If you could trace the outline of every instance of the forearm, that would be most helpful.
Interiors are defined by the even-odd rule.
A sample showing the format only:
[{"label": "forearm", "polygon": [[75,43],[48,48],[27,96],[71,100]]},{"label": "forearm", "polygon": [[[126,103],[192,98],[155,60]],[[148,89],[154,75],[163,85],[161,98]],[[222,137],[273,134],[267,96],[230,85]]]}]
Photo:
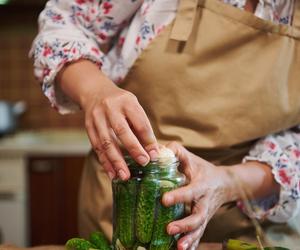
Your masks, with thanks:
[{"label": "forearm", "polygon": [[105,95],[106,91],[110,88],[114,88],[116,87],[112,81],[102,73],[98,66],[94,63],[88,60],[80,60],[67,65],[58,73],[56,80],[56,84],[59,84],[64,93],[71,98],[71,99],[82,107],[84,107],[87,100],[97,93],[98,96]]},{"label": "forearm", "polygon": [[280,186],[275,180],[271,167],[266,164],[254,161],[250,161],[244,163],[235,165],[228,167],[223,167],[226,173],[227,179],[227,184],[229,187],[229,193],[228,197],[229,201],[239,200],[243,198],[243,191],[246,192],[247,196],[252,200],[264,198],[269,196],[273,194],[279,194],[280,190]]}]

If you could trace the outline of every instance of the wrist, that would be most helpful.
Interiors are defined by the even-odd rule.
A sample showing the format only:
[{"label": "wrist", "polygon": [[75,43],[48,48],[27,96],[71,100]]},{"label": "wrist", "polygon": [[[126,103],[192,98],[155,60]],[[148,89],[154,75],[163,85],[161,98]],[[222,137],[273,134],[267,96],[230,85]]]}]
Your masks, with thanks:
[{"label": "wrist", "polygon": [[225,178],[229,186],[230,193],[230,197],[231,201],[238,200],[246,198],[252,200],[261,199],[269,196],[275,194],[279,194],[280,190],[280,186],[275,180],[272,172],[272,168],[267,164],[256,161],[251,161],[227,167],[223,167],[227,175],[227,179]]},{"label": "wrist", "polygon": [[96,100],[100,100],[104,98],[110,94],[106,93],[112,88],[115,87],[113,83],[111,83],[111,81],[104,77],[100,75],[94,75],[89,77],[81,84],[84,85],[81,89],[78,94],[78,103],[83,110],[87,110]]},{"label": "wrist", "polygon": [[231,202],[236,201],[241,198],[240,195],[239,191],[239,187],[238,187],[234,171],[234,166],[220,166],[218,168],[221,173],[223,189],[225,192],[224,198],[224,202],[222,203],[227,203]]},{"label": "wrist", "polygon": [[57,82],[60,86],[64,93],[70,97],[74,101],[85,111],[90,104],[93,99],[98,98],[103,98],[110,89],[116,87],[114,83],[102,73],[98,66],[92,62],[84,59],[85,60],[80,60],[67,65],[60,71],[56,79]]}]

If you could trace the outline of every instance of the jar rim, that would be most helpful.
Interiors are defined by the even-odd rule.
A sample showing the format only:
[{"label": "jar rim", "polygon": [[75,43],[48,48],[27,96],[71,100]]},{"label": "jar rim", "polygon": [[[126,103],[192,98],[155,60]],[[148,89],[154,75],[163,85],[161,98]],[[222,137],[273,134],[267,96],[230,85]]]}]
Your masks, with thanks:
[{"label": "jar rim", "polygon": [[125,161],[130,169],[151,169],[158,168],[162,169],[167,168],[178,167],[179,163],[179,159],[176,157],[160,157],[155,160],[150,161],[146,166],[142,166],[135,161],[134,160],[130,155],[125,155]]}]

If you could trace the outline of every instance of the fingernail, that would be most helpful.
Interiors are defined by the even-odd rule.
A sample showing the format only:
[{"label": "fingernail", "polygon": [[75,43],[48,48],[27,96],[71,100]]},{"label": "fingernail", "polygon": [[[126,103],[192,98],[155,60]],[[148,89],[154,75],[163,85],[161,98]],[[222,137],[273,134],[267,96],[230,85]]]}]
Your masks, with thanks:
[{"label": "fingernail", "polygon": [[116,175],[112,172],[108,172],[108,177],[109,175],[110,180],[113,180],[115,176]]},{"label": "fingernail", "polygon": [[165,195],[163,199],[164,203],[167,205],[174,203],[173,202],[173,197],[168,195]]},{"label": "fingernail", "polygon": [[120,169],[118,172],[119,177],[123,180],[126,180],[127,178],[127,176],[124,170]]},{"label": "fingernail", "polygon": [[142,156],[137,157],[137,161],[140,165],[145,166],[146,166],[148,162],[148,158],[146,156],[140,155]]},{"label": "fingernail", "polygon": [[170,230],[169,229],[169,234],[174,235],[174,234],[178,234],[180,232],[180,228],[177,226],[172,226]]},{"label": "fingernail", "polygon": [[149,153],[149,155],[152,161],[157,159],[158,158],[158,154],[157,150],[151,150]]}]

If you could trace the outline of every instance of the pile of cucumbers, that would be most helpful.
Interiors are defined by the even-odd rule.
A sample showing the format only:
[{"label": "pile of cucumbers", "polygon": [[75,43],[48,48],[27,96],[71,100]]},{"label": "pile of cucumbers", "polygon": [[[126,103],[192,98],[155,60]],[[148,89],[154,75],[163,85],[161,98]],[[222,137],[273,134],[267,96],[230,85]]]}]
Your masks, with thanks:
[{"label": "pile of cucumbers", "polygon": [[[102,232],[94,232],[90,235],[89,240],[87,240],[80,238],[74,238],[67,241],[66,245],[66,249],[69,250],[113,250],[113,246],[109,245],[109,243]],[[261,250],[261,248],[257,247],[256,245],[252,244],[242,241],[234,239],[229,239],[229,240],[223,242],[223,250]],[[289,250],[288,248],[278,247],[266,247],[262,249],[264,250]],[[138,246],[138,250],[144,250],[145,248]]]},{"label": "pile of cucumbers", "polygon": [[113,245],[115,250],[144,250],[167,250],[176,249],[176,245],[179,235],[175,236],[170,236],[166,230],[168,224],[173,221],[182,218],[184,214],[184,204],[179,204],[169,207],[163,206],[161,202],[163,194],[172,190],[182,185],[181,181],[175,179],[165,178],[161,174],[158,178],[154,178],[152,174],[143,173],[143,176],[139,177],[137,176],[127,181],[115,180],[113,184],[114,204],[114,226]]},{"label": "pile of cucumbers", "polygon": [[101,232],[97,231],[90,234],[89,239],[77,238],[73,238],[67,241],[65,245],[67,250],[112,250],[108,240],[106,239],[105,235]]}]

